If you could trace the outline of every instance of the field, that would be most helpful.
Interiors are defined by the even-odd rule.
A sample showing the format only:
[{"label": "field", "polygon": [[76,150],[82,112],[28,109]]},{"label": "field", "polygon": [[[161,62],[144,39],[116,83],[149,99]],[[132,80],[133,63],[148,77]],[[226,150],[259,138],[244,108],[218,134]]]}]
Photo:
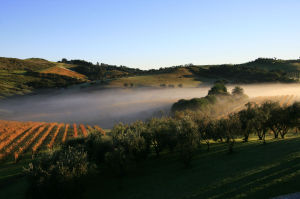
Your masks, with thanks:
[{"label": "field", "polygon": [[109,86],[112,87],[124,87],[125,83],[129,88],[132,84],[133,87],[147,86],[152,87],[196,87],[198,86],[203,82],[187,69],[185,68],[180,68],[170,73],[166,73],[149,75],[144,75],[128,77],[125,77],[113,80],[109,82]]},{"label": "field", "polygon": [[243,143],[239,139],[233,155],[227,154],[227,145],[216,143],[212,144],[212,149],[208,152],[204,149],[200,149],[197,154],[191,168],[184,170],[178,162],[176,154],[172,155],[164,155],[158,160],[154,158],[150,159],[138,170],[132,171],[131,176],[125,178],[121,180],[101,177],[101,181],[97,177],[87,185],[87,191],[86,198],[94,198],[100,195],[106,198],[140,198],[192,198],[229,199],[238,198],[261,199],[268,198],[299,191],[300,183],[300,153],[299,136],[291,132],[287,140],[273,140],[270,135],[265,146],[261,141],[257,141],[257,137],[252,137],[249,143]]},{"label": "field", "polygon": [[67,76],[73,78],[87,80],[87,77],[84,75],[76,72],[64,67],[66,65],[59,63],[57,64],[56,65],[56,66],[45,69],[40,71],[40,73],[49,74],[56,74],[64,76]]},{"label": "field", "polygon": [[12,159],[16,162],[21,158],[24,153],[29,152],[34,154],[41,150],[51,149],[60,144],[64,142],[68,139],[79,137],[86,137],[90,131],[96,132],[105,133],[100,127],[80,124],[81,125],[73,124],[54,123],[36,122],[27,122],[5,121],[0,121],[0,160],[8,159],[8,160]]}]

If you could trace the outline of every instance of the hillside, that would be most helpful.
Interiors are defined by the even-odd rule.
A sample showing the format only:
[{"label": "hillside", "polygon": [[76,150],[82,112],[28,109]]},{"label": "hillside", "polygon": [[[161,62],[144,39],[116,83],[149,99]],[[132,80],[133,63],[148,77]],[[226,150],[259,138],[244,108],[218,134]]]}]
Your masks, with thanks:
[{"label": "hillside", "polygon": [[0,57],[0,97],[5,97],[15,95],[21,95],[32,92],[42,88],[47,88],[66,87],[70,85],[78,84],[91,81],[100,85],[111,88],[119,87],[159,87],[163,88],[168,87],[198,87],[201,83],[206,83],[210,84],[218,80],[222,80],[226,83],[251,83],[274,82],[298,82],[300,77],[300,60],[283,60],[260,58],[248,63],[232,65],[192,65],[176,66],[157,69],[145,70],[101,63],[94,64],[83,60],[70,60],[64,59],[58,62],[51,62],[44,59],[35,58],[25,59],[8,58]]},{"label": "hillside", "polygon": [[7,71],[16,70],[39,70],[55,66],[55,63],[52,63],[42,59],[33,58],[24,60],[15,58],[10,58],[0,57],[0,69],[3,70],[9,70]]},{"label": "hillside", "polygon": [[176,68],[170,72],[164,73],[139,75],[135,76],[128,77],[124,77],[110,81],[108,86],[115,87],[138,87],[143,86],[148,87],[146,86],[157,87],[196,87],[203,82],[187,68]]},{"label": "hillside", "polygon": [[66,87],[66,86],[81,83],[87,81],[87,78],[83,75],[70,70],[63,67],[63,65],[58,63],[48,61],[43,59],[34,58],[26,59],[6,58],[0,57],[0,98],[15,95],[21,95],[35,91],[37,89],[45,88]]},{"label": "hillside", "polygon": [[65,76],[78,79],[86,80],[88,78],[85,75],[81,74],[66,68],[64,68],[62,64],[57,64],[57,65],[40,71],[40,73],[47,74],[56,74],[58,75]]}]

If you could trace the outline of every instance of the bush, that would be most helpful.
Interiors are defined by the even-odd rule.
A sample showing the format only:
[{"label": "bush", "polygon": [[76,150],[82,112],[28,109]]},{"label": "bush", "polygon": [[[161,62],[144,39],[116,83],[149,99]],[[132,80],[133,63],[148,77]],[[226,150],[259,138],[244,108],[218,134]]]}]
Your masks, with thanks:
[{"label": "bush", "polygon": [[83,190],[82,178],[87,175],[90,168],[87,158],[87,153],[80,149],[69,146],[69,147],[62,150],[52,152],[39,155],[30,163],[28,167],[24,169],[28,177],[30,185],[28,196],[32,198],[82,198]]}]

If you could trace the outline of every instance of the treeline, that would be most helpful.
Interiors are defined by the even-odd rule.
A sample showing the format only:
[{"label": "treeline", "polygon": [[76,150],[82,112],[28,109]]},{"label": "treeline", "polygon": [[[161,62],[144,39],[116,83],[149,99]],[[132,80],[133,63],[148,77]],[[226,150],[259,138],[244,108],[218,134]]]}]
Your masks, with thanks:
[{"label": "treeline", "polygon": [[293,80],[289,78],[288,73],[284,71],[280,70],[273,70],[271,71],[259,68],[256,68],[244,65],[221,65],[217,66],[213,66],[206,69],[206,68],[193,67],[191,68],[194,73],[200,76],[211,78],[223,79],[234,83],[246,83],[267,82],[293,82]]},{"label": "treeline", "polygon": [[100,63],[95,64],[82,60],[68,60],[64,58],[59,62],[76,65],[76,67],[72,69],[87,76],[91,80],[103,80],[113,78],[118,78],[127,76],[160,74],[165,73],[170,73],[175,71],[179,68],[186,68],[198,76],[203,77],[224,80],[234,83],[245,83],[268,82],[291,82],[295,81],[295,78],[291,78],[290,72],[296,72],[297,68],[292,64],[299,63],[299,60],[281,60],[274,58],[259,58],[251,62],[248,62],[244,64],[228,65],[197,66],[192,64],[181,65],[156,69],[144,70],[136,68],[131,68],[124,66],[119,66]]},{"label": "treeline", "polygon": [[178,112],[172,117],[154,118],[146,122],[138,121],[131,124],[116,124],[109,135],[104,135],[92,133],[86,138],[82,138],[71,140],[65,143],[60,150],[56,151],[36,157],[26,170],[31,185],[30,194],[33,198],[50,198],[55,195],[59,198],[78,198],[82,196],[84,184],[84,180],[90,175],[97,173],[109,173],[113,176],[122,177],[128,174],[131,169],[138,167],[147,159],[153,156],[160,157],[162,153],[171,153],[177,156],[184,167],[190,167],[193,159],[201,150],[204,146],[209,151],[212,142],[219,142],[228,145],[228,154],[233,153],[236,139],[242,138],[244,142],[248,142],[249,137],[252,133],[265,144],[267,134],[272,133],[275,139],[281,138],[284,139],[286,134],[292,129],[299,127],[300,109],[300,103],[298,102],[290,106],[281,107],[278,102],[267,101],[261,105],[250,103],[246,104],[246,109],[242,110],[227,117],[219,119],[212,119],[208,117],[204,117],[196,112]]},{"label": "treeline", "polygon": [[189,65],[184,65],[168,67],[163,68],[146,70],[142,70],[138,68],[132,68],[125,66],[120,65],[122,66],[111,65],[103,63],[98,63],[94,64],[90,62],[83,60],[68,60],[64,58],[58,63],[63,63],[76,65],[76,67],[72,68],[72,70],[85,75],[91,80],[104,80],[113,78],[117,78],[136,75],[150,75],[155,74],[170,73],[176,70],[177,68],[186,67],[191,66]]}]

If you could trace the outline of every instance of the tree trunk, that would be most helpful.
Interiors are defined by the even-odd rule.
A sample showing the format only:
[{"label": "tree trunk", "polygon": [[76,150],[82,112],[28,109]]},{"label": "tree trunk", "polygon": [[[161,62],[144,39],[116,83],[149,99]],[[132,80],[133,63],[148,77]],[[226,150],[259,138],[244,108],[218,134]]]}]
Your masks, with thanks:
[{"label": "tree trunk", "polygon": [[249,136],[249,134],[245,134],[244,137],[244,142],[248,142]]},{"label": "tree trunk", "polygon": [[263,135],[263,144],[266,144],[265,137],[265,132]]},{"label": "tree trunk", "polygon": [[207,145],[207,151],[210,151],[210,142],[208,141],[206,141]]},{"label": "tree trunk", "polygon": [[156,155],[158,158],[159,156],[160,151],[158,146],[156,146],[154,147]]},{"label": "tree trunk", "polygon": [[262,141],[263,135],[262,136],[263,133],[261,131],[256,129],[257,135],[260,141],[261,139]]},{"label": "tree trunk", "polygon": [[229,151],[229,154],[232,154],[233,152],[234,140],[228,142],[229,149],[228,153]]}]

